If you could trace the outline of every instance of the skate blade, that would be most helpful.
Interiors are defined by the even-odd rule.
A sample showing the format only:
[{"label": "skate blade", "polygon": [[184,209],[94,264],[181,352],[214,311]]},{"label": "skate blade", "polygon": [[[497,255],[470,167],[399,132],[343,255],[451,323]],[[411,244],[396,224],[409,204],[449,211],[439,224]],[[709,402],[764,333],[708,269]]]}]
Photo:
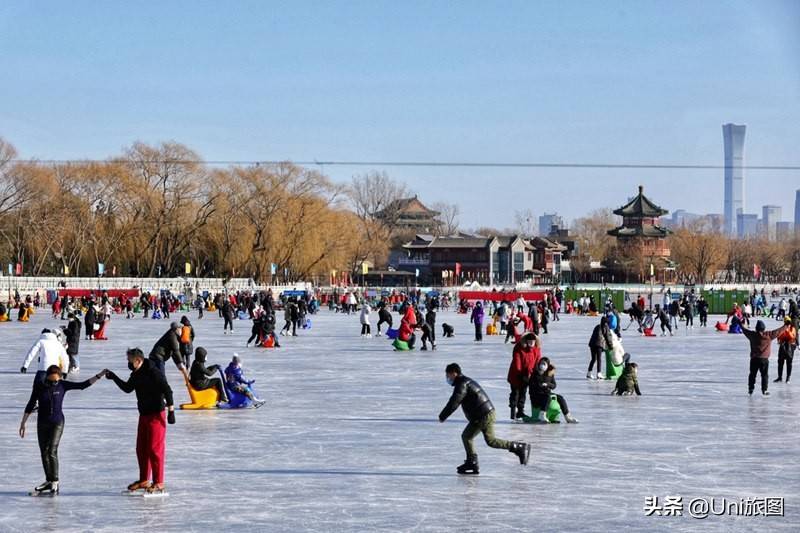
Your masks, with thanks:
[{"label": "skate blade", "polygon": [[144,492],[142,496],[146,499],[157,498],[164,498],[169,496],[169,493],[165,491],[159,491],[157,492]]},{"label": "skate blade", "polygon": [[34,491],[30,491],[32,492],[28,492],[28,496],[35,497],[54,497],[58,495],[58,493],[53,491],[44,491],[40,492]]}]

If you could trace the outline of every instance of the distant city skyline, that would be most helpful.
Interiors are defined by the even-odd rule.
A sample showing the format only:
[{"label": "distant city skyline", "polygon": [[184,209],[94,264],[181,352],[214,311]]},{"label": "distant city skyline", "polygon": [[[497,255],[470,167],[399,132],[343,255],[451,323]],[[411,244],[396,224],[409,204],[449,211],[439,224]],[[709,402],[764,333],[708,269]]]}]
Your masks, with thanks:
[{"label": "distant city skyline", "polygon": [[[550,3],[511,1],[500,6],[467,0],[454,4],[420,2],[266,3],[242,0],[230,4],[181,1],[125,3],[10,0],[0,3],[0,50],[4,59],[3,97],[0,101],[0,135],[15,146],[23,159],[102,159],[115,156],[136,141],[153,144],[174,139],[209,160],[289,160],[519,162],[723,165],[722,123],[747,124],[747,164],[798,166],[797,144],[800,139],[800,31],[800,1],[750,2],[746,0],[691,2]],[[705,213],[723,213],[723,169],[687,169],[365,167],[316,166],[337,183],[348,183],[354,174],[380,170],[407,184],[427,204],[443,201],[460,205],[462,227],[514,227],[514,210],[531,209],[536,217],[555,211],[569,223],[595,209],[620,207],[639,184],[666,209]],[[749,212],[774,204],[791,214],[800,171],[747,170],[744,191]]]}]

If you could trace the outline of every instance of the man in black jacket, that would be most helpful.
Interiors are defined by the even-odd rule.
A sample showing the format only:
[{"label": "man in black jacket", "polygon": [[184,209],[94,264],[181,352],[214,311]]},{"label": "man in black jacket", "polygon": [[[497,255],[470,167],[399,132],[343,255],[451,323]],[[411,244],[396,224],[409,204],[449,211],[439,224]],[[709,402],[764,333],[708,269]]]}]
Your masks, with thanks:
[{"label": "man in black jacket", "polygon": [[163,334],[161,338],[157,341],[150,353],[149,358],[155,367],[165,376],[165,362],[171,358],[178,369],[188,381],[189,376],[187,371],[183,364],[183,359],[180,350],[180,339],[181,325],[177,322],[172,322],[168,331]]},{"label": "man in black jacket", "polygon": [[[113,380],[122,391],[128,393],[135,391],[139,416],[136,451],[139,467],[139,479],[127,487],[129,491],[145,490],[149,492],[164,493],[165,443],[166,423],[175,424],[175,419],[172,390],[163,375],[150,359],[145,359],[142,351],[136,347],[127,351],[128,368],[132,371],[128,381],[123,381],[112,372],[107,372],[106,377]],[[164,412],[165,404],[168,409],[168,416]],[[151,475],[153,483],[150,483]]]},{"label": "man in black jacket", "polygon": [[460,367],[457,363],[451,363],[446,368],[446,377],[449,384],[454,387],[454,391],[446,406],[439,415],[439,421],[444,422],[460,405],[469,423],[462,433],[462,441],[466,451],[467,458],[464,464],[457,468],[458,474],[479,474],[479,469],[477,455],[472,441],[477,434],[482,432],[488,446],[493,448],[506,449],[518,456],[521,464],[527,464],[531,449],[531,445],[523,442],[511,442],[496,438],[494,434],[495,410],[493,405],[485,392],[477,382],[466,376],[462,375]]}]

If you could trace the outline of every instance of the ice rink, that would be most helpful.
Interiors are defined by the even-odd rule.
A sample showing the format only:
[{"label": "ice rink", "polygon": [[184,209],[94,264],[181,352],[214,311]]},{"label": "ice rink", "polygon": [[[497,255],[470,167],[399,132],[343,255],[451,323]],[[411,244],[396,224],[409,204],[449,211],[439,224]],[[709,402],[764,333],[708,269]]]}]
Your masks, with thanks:
[{"label": "ice rink", "polygon": [[[643,338],[623,332],[623,343],[640,367],[641,397],[611,397],[612,381],[587,382],[588,337],[597,319],[563,316],[544,337],[544,352],[556,365],[558,386],[580,424],[522,425],[509,422],[507,373],[512,349],[497,335],[474,344],[467,316],[439,312],[437,337],[444,321],[455,326],[456,338],[440,340],[437,352],[394,352],[386,339],[360,339],[358,317],[322,312],[312,317],[313,329],[283,340],[279,350],[244,348],[251,323],[238,320],[234,336],[222,336],[222,321],[214,313],[201,320],[189,313],[198,335],[195,344],[208,349],[209,362],[225,366],[237,351],[259,394],[269,402],[259,410],[177,412],[177,424],[168,428],[166,481],[171,497],[159,500],[121,495],[120,490],[138,477],[135,454],[136,400],[105,379],[85,391],[69,392],[65,402],[66,425],[60,449],[61,496],[31,499],[26,493],[43,480],[33,416],[24,441],[16,433],[34,376],[18,374],[23,356],[42,328],[59,324],[43,309],[28,323],[0,323],[0,531],[426,531],[800,531],[800,459],[799,374],[791,385],[770,383],[771,397],[747,396],[748,343],[742,336],[697,329],[669,338]],[[498,410],[497,436],[534,444],[530,465],[524,468],[510,452],[489,449],[479,437],[480,477],[460,477],[454,470],[465,458],[459,435],[465,423],[460,410],[443,425],[436,418],[452,391],[445,381],[444,365],[458,361],[466,374],[482,383]],[[126,377],[125,348],[139,345],[147,353],[169,322],[115,317],[108,328],[109,341],[81,341],[81,378],[88,378],[105,366]],[[736,502],[744,498],[785,497],[784,517],[687,516],[689,500],[712,497]],[[683,516],[645,516],[645,498],[683,497]],[[188,393],[171,362],[167,372],[178,404],[188,401]],[[773,345],[770,382],[777,373],[777,347]]]}]

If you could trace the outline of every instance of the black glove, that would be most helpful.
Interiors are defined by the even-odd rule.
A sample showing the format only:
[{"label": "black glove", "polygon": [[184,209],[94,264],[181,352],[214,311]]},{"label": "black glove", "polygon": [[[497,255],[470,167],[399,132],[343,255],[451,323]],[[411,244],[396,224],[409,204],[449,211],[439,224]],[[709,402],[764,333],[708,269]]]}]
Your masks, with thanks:
[{"label": "black glove", "polygon": [[169,424],[175,424],[175,415],[174,410],[169,410],[168,413],[167,420]]},{"label": "black glove", "polygon": [[113,380],[115,377],[116,379],[116,374],[112,371],[109,370],[106,374],[106,376],[105,377],[110,380]]},{"label": "black glove", "polygon": [[27,373],[27,368],[23,366],[23,367],[20,368],[20,373],[24,373],[23,374]]}]

